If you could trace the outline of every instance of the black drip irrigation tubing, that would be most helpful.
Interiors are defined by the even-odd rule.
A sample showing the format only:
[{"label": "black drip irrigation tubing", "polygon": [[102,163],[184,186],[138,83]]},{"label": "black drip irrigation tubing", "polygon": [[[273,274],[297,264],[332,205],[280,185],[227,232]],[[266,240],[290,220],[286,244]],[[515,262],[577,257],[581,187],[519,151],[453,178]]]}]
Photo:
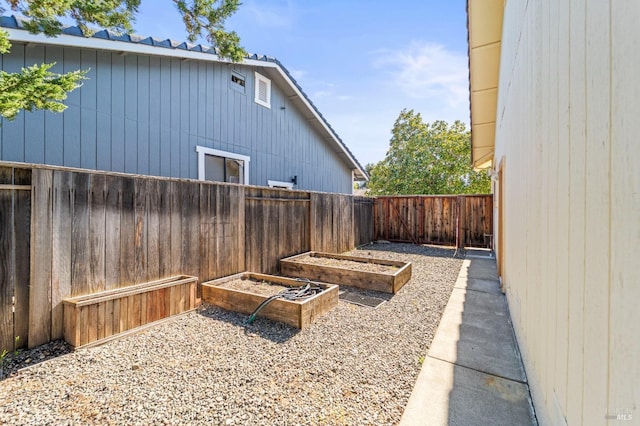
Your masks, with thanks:
[{"label": "black drip irrigation tubing", "polygon": [[307,279],[301,278],[296,278],[296,281],[304,283],[306,284],[297,287],[288,288],[264,300],[253,312],[244,323],[245,326],[251,324],[255,319],[259,312],[263,309],[270,303],[277,299],[283,299],[291,301],[303,300],[316,295],[323,291],[323,288],[318,284]]}]

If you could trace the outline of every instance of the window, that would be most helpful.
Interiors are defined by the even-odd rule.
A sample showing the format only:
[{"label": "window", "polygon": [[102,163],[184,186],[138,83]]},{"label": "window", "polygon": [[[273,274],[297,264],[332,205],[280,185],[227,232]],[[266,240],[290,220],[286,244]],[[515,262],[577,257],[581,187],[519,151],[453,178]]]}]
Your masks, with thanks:
[{"label": "window", "polygon": [[246,84],[245,77],[241,74],[235,71],[232,71],[231,74],[230,87],[235,90],[239,92],[244,94],[245,92],[245,88]]},{"label": "window", "polygon": [[198,179],[203,180],[244,184],[249,184],[249,167],[250,157],[248,156],[222,151],[200,146],[196,146],[196,150],[198,154]]},{"label": "window", "polygon": [[272,188],[274,188],[293,189],[293,183],[291,182],[285,182],[272,180],[268,180],[268,186]]},{"label": "window", "polygon": [[255,102],[270,109],[271,89],[271,81],[255,71]]}]

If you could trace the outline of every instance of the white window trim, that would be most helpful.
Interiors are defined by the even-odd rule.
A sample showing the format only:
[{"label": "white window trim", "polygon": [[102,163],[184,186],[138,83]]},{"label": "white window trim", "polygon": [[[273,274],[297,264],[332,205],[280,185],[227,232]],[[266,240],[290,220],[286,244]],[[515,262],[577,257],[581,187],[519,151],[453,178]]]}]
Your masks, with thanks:
[{"label": "white window trim", "polygon": [[249,185],[249,175],[250,157],[243,155],[201,146],[196,146],[196,150],[198,154],[198,180],[205,181],[205,155],[210,155],[240,160],[244,161],[244,185]]},{"label": "white window trim", "polygon": [[293,184],[292,182],[288,182],[272,180],[268,180],[267,182],[269,187],[273,188],[276,187],[282,188],[293,189]]},{"label": "white window trim", "polygon": [[[271,108],[271,80],[260,74],[258,72],[254,72],[255,76],[254,89],[254,99],[256,103],[263,106],[267,108]],[[261,81],[265,82],[267,86],[267,102],[262,101],[259,97],[259,82]]]}]

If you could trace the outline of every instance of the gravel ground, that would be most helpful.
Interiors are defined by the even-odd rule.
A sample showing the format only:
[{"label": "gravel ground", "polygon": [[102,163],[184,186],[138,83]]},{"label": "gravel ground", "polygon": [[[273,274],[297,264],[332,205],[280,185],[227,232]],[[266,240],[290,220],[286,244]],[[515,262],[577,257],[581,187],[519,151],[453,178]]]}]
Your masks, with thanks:
[{"label": "gravel ground", "polygon": [[[376,309],[341,302],[309,328],[302,331],[261,318],[245,329],[242,325],[247,316],[207,306],[143,333],[98,347],[69,353],[18,371],[0,382],[0,424],[225,424],[322,424],[337,425],[396,424],[401,416],[461,266],[461,259],[453,259],[453,250],[404,244],[377,244],[350,252],[359,255],[413,262],[412,279],[394,296],[380,295],[390,300]],[[23,361],[13,368],[21,367],[29,357],[45,359],[41,348],[20,353]],[[49,350],[64,352],[67,346],[54,342]]]}]

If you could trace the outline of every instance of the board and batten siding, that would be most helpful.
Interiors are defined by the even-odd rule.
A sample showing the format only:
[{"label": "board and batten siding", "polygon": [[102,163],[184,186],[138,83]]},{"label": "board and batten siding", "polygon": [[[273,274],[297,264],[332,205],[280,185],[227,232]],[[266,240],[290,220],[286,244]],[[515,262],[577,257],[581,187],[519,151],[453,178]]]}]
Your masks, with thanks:
[{"label": "board and batten siding", "polygon": [[[352,193],[352,177],[350,168],[272,81],[270,110],[254,102],[254,67],[232,64],[56,46],[14,43],[11,50],[0,59],[1,69],[12,72],[37,63],[54,62],[53,72],[66,72],[81,69],[89,71],[82,87],[70,93],[65,103],[69,108],[62,114],[46,112],[21,112],[15,121],[3,120],[0,130],[0,160],[65,166],[99,170],[181,178],[198,178],[196,145],[250,156],[250,184],[266,186],[268,180],[289,182],[294,175],[298,177],[298,189],[345,193]],[[246,78],[245,94],[233,89],[230,83],[232,69]]]},{"label": "board and batten siding", "polygon": [[640,3],[635,1],[584,0],[508,0],[504,15],[494,167],[502,170],[496,209],[502,201],[504,235],[496,237],[505,247],[496,247],[503,257],[502,277],[540,424],[610,424],[611,419],[640,421],[640,271],[637,256],[640,245],[640,119],[640,50]]}]

